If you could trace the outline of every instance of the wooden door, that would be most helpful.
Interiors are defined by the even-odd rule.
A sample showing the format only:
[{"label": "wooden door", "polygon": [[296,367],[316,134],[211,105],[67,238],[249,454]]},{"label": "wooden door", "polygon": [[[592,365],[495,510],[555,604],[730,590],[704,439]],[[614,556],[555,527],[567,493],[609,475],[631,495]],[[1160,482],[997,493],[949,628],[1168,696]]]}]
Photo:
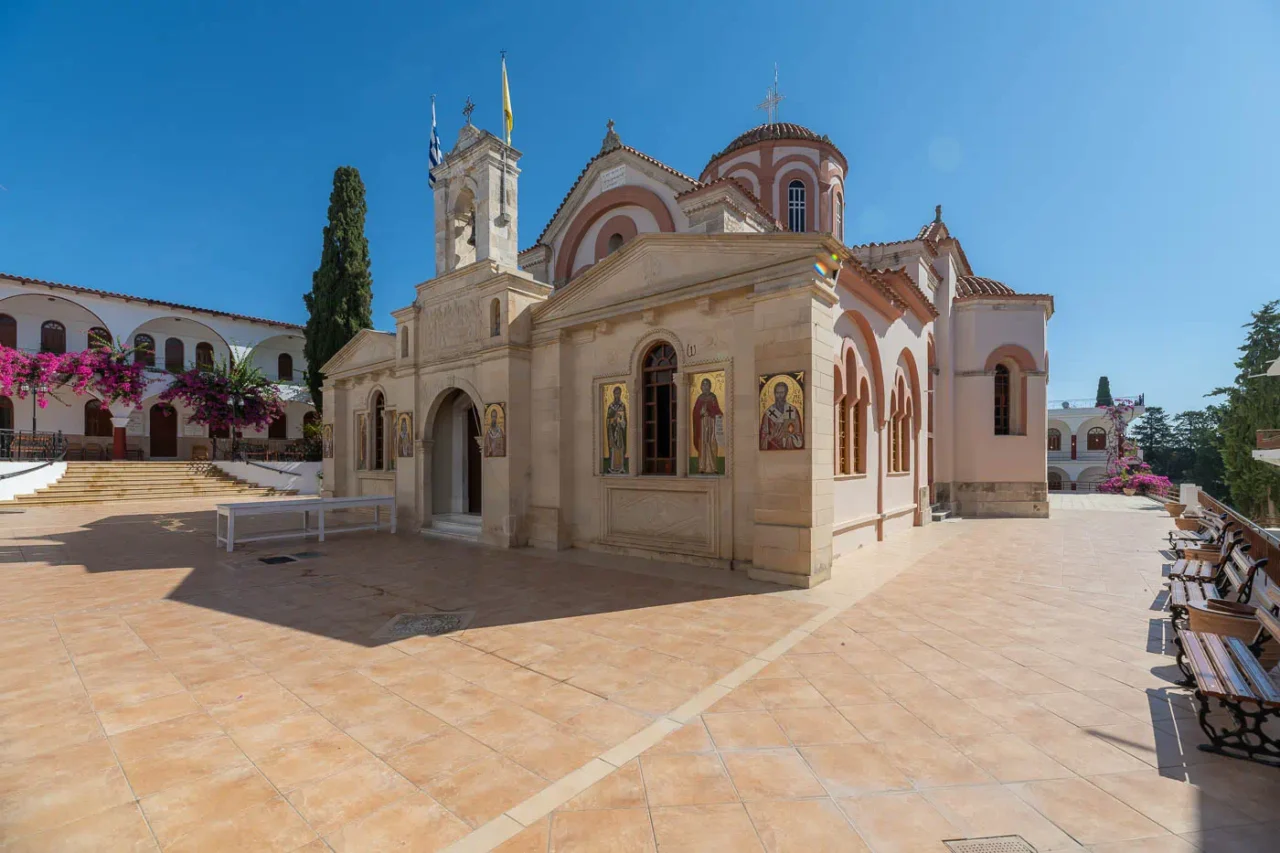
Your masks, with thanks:
[{"label": "wooden door", "polygon": [[178,416],[173,407],[165,404],[156,404],[151,407],[150,414],[150,457],[155,458],[172,458],[177,456]]},{"label": "wooden door", "polygon": [[467,416],[466,443],[467,467],[468,513],[482,513],[481,494],[482,463],[480,447],[478,441],[479,431],[475,408],[470,408]]}]

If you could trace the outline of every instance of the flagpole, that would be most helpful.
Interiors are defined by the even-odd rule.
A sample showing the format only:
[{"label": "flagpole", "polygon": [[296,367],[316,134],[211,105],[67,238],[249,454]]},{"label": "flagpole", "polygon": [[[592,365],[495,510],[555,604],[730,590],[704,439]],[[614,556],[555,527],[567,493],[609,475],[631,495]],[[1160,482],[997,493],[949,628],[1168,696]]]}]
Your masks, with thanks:
[{"label": "flagpole", "polygon": [[509,141],[506,137],[506,129],[507,125],[505,96],[506,86],[506,79],[505,58],[506,50],[500,50],[503,75],[504,97],[500,98],[502,111],[502,126],[504,133],[504,145],[502,151],[500,187],[500,212],[495,224],[501,227],[505,227],[509,221],[506,212],[506,196],[507,150],[509,146]]}]

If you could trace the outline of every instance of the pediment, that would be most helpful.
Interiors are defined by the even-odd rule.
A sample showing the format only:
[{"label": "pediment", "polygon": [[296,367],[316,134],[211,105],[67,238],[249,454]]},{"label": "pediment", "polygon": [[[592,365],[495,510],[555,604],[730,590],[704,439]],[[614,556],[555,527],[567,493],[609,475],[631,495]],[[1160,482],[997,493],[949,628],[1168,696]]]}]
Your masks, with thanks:
[{"label": "pediment", "polygon": [[817,236],[749,234],[702,235],[657,233],[641,235],[576,278],[533,311],[536,326],[592,321],[603,317],[640,310],[685,294],[691,298],[710,292],[766,282],[776,278],[778,265],[790,261],[805,261],[823,250],[823,241]]},{"label": "pediment", "polygon": [[364,329],[359,332],[320,368],[327,375],[351,372],[360,368],[392,360],[395,356],[395,335],[389,332],[384,332],[371,329]]}]

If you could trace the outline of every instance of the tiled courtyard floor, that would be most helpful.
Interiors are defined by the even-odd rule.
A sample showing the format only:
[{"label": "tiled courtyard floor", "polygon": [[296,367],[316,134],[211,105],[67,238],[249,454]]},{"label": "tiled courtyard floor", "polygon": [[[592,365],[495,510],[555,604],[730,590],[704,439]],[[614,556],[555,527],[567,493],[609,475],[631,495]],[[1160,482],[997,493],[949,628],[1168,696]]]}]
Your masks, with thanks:
[{"label": "tiled courtyard floor", "polygon": [[[1200,734],[1165,647],[1163,614],[1151,606],[1161,588],[1159,542],[1170,521],[1140,501],[1072,495],[1049,520],[969,521],[928,526],[842,558],[833,581],[813,591],[783,591],[717,573],[574,553],[505,552],[403,535],[358,534],[279,550],[315,554],[293,564],[264,565],[262,546],[227,555],[213,547],[210,505],[79,507],[0,515],[0,848],[6,850],[479,851],[877,851],[943,851],[942,839],[1019,833],[1041,851],[1274,851],[1280,849],[1280,772],[1199,752]],[[472,625],[460,634],[387,643],[370,638],[393,614],[433,610],[474,610]]]}]

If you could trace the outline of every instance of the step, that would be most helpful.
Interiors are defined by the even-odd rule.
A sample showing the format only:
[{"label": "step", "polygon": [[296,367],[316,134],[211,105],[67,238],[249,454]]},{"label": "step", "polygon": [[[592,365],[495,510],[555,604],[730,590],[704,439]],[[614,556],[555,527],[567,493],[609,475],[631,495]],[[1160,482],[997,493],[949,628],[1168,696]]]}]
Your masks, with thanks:
[{"label": "step", "polygon": [[[24,508],[42,506],[54,506],[74,504],[88,504],[156,500],[148,496],[130,496],[105,498],[98,496],[69,496],[65,497],[37,499],[22,498],[0,503],[0,508]],[[252,490],[229,495],[238,498],[293,496],[296,491],[282,491]],[[165,495],[162,499],[168,501],[191,500],[207,500],[211,495]]]},{"label": "step", "polygon": [[481,519],[479,515],[460,514],[434,515],[431,525],[420,530],[423,535],[439,538],[445,538],[465,541],[478,542],[481,534]]}]

